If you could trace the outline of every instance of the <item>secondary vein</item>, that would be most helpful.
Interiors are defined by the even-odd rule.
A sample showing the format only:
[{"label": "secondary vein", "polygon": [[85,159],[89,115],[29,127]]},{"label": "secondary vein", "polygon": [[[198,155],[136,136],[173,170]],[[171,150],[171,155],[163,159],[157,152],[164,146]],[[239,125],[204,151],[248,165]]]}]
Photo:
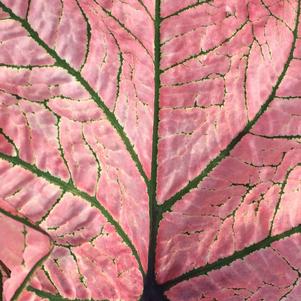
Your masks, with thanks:
[{"label": "secondary vein", "polygon": [[92,206],[98,209],[108,222],[113,225],[117,233],[130,249],[138,264],[139,270],[144,277],[144,271],[137,251],[135,247],[123,229],[104,206],[94,197],[85,192],[80,190],[76,187],[70,182],[65,182],[59,178],[52,175],[48,172],[43,171],[36,167],[36,166],[24,161],[18,157],[10,156],[6,154],[0,153],[0,159],[4,160],[14,165],[17,165],[43,179],[50,183],[60,187],[63,191],[68,192],[76,196],[78,196],[89,203]]},{"label": "secondary vein", "polygon": [[246,125],[231,141],[226,148],[225,148],[212,160],[209,163],[201,172],[198,176],[191,180],[190,180],[188,184],[163,203],[160,207],[163,212],[170,211],[173,205],[182,198],[193,189],[196,188],[203,179],[208,176],[209,173],[218,166],[220,162],[230,155],[230,153],[234,148],[242,139],[245,136],[249,133],[252,128],[263,114],[274,99],[277,91],[282,81],[286,74],[290,64],[293,59],[293,55],[296,45],[298,30],[300,14],[300,5],[301,1],[299,0],[298,3],[298,7],[296,17],[295,27],[293,33],[293,40],[290,52],[288,58],[280,75],[269,96],[258,111],[253,119],[249,121]]},{"label": "secondary vein", "polygon": [[22,27],[26,30],[33,40],[37,43],[56,61],[56,65],[62,68],[75,78],[90,95],[91,97],[103,112],[111,124],[115,129],[122,140],[127,150],[135,164],[147,187],[149,181],[137,154],[135,151],[133,146],[129,139],[125,133],[123,127],[119,122],[116,117],[110,110],[103,101],[98,94],[82,76],[79,72],[68,64],[67,61],[60,57],[55,50],[48,46],[46,42],[40,38],[39,34],[34,30],[28,22],[15,14],[11,9],[4,5],[2,1],[0,1],[0,8],[5,12],[9,14],[12,19],[20,23]]},{"label": "secondary vein", "polygon": [[301,224],[291,229],[282,233],[272,236],[270,236],[263,240],[241,250],[236,252],[232,255],[218,260],[212,263],[210,263],[202,267],[196,268],[173,279],[168,281],[161,285],[162,290],[166,291],[167,290],[184,281],[186,281],[202,275],[207,275],[209,272],[220,269],[226,266],[228,266],[236,260],[243,259],[247,256],[254,252],[258,251],[271,246],[275,242],[284,239],[293,235],[297,233],[301,233]]}]

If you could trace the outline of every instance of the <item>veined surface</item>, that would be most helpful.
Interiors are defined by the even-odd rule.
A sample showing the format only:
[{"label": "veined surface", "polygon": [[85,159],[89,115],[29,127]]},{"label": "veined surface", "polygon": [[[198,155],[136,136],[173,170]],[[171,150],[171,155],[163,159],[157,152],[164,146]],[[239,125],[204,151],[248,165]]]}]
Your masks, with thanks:
[{"label": "veined surface", "polygon": [[301,190],[301,77],[300,0],[72,0],[1,0],[0,5],[0,260],[0,282],[3,301],[73,300],[176,301],[215,300],[219,301],[270,300],[299,301],[301,259],[299,255],[301,224],[300,204]]}]

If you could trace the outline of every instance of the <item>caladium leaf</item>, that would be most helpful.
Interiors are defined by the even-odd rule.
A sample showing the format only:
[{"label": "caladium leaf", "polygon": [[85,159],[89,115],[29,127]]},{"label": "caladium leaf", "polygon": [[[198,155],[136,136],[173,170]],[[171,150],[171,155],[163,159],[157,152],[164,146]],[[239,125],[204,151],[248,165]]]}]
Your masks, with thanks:
[{"label": "caladium leaf", "polygon": [[301,146],[300,74],[301,65],[300,0],[183,0],[132,0],[120,1],[92,0],[0,0],[0,7],[0,220],[1,226],[0,277],[3,300],[139,300],[143,301],[218,300],[298,300],[300,292],[300,201]]}]

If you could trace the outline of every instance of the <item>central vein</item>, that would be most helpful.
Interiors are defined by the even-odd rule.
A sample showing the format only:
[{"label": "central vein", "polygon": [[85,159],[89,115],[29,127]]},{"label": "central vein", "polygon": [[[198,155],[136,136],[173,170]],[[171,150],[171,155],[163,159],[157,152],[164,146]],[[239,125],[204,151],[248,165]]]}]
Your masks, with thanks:
[{"label": "central vein", "polygon": [[158,163],[157,159],[158,151],[158,143],[159,137],[158,133],[159,119],[159,105],[160,89],[161,85],[160,78],[161,71],[160,66],[161,55],[160,42],[160,33],[161,19],[160,8],[161,0],[156,0],[155,5],[154,28],[154,103],[153,124],[152,147],[151,177],[149,184],[148,194],[149,196],[149,214],[150,224],[149,228],[150,234],[149,238],[148,261],[148,268],[146,276],[144,280],[144,290],[142,298],[143,301],[148,301],[155,297],[156,297],[158,301],[163,298],[163,297],[157,289],[155,274],[155,267],[156,247],[158,228],[161,216],[156,198],[157,182],[157,175]]}]

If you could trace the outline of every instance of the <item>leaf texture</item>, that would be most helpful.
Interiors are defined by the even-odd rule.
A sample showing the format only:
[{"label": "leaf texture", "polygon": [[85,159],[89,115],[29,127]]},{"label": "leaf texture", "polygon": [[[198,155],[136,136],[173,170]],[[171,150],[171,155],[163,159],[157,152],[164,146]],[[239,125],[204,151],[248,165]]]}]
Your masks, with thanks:
[{"label": "leaf texture", "polygon": [[176,301],[216,300],[220,301],[271,300],[299,301],[300,291],[300,199],[301,151],[300,71],[301,67],[300,0],[124,0],[0,0],[0,281],[3,301],[77,300]]}]

